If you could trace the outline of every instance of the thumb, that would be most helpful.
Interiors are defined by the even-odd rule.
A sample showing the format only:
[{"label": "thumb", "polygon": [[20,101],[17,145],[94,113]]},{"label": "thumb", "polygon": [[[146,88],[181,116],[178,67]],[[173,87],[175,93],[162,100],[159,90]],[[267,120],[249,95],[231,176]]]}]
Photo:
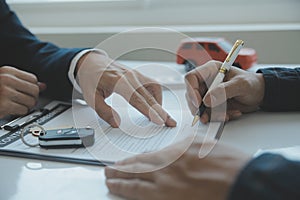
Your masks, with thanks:
[{"label": "thumb", "polygon": [[95,110],[99,116],[101,118],[109,124],[114,128],[115,128],[119,127],[120,123],[120,117],[118,114],[111,106],[107,105],[104,99],[104,97],[97,93],[95,96],[95,105],[93,106],[91,106],[95,108]]},{"label": "thumb", "polygon": [[224,103],[229,99],[234,97],[239,96],[240,92],[240,87],[236,80],[232,79],[232,80],[219,84],[216,88],[213,89],[208,91],[203,100],[204,104],[209,107],[215,107]]},{"label": "thumb", "polygon": [[47,86],[46,83],[40,82],[37,83],[37,84],[39,88],[39,91],[42,92],[45,90],[46,90]]}]

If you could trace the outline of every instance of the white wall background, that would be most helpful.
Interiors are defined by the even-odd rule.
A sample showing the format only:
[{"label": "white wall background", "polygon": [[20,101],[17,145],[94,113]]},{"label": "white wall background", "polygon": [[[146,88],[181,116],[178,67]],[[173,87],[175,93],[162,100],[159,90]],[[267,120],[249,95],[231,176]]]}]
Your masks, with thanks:
[{"label": "white wall background", "polygon": [[[141,27],[158,27],[171,28],[193,37],[200,36],[211,36],[224,37],[233,42],[238,38],[245,39],[247,47],[252,47],[257,50],[260,63],[277,63],[281,64],[290,63],[300,64],[300,0],[194,0],[86,0],[8,0],[11,6],[17,13],[25,25],[42,39],[50,41],[64,47],[92,47],[119,32]],[[122,59],[159,60],[175,61],[174,55],[148,50],[127,54]],[[144,39],[153,40],[158,40],[165,37],[167,33],[145,32],[133,33],[134,40]],[[175,51],[179,42],[172,34],[167,39],[174,37],[174,43],[172,47]],[[119,45],[128,45],[131,41],[123,41]]]}]

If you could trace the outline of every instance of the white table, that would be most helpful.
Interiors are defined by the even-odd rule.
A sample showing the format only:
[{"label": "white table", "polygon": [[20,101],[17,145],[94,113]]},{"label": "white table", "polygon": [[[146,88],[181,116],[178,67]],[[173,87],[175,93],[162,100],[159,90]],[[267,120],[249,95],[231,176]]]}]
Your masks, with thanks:
[{"label": "white table", "polygon": [[[91,200],[120,199],[109,194],[105,184],[105,179],[102,167],[75,164],[61,163],[11,157],[0,156],[0,180],[0,199],[11,200],[63,200],[67,199],[78,200],[87,199]],[[226,124],[220,141],[228,143],[249,153],[254,153],[261,148],[276,148],[300,145],[300,112],[282,113],[274,113],[259,112],[251,114],[245,115],[239,119]],[[184,88],[183,81],[183,75],[184,71],[183,67],[175,64],[165,63],[158,65],[150,64],[154,67],[145,66],[145,62],[123,62],[132,67],[138,66],[143,63],[143,66],[138,69],[150,76],[164,83],[168,87],[172,89],[177,88]],[[155,67],[160,70],[152,70]],[[184,97],[182,92],[182,99]]]}]

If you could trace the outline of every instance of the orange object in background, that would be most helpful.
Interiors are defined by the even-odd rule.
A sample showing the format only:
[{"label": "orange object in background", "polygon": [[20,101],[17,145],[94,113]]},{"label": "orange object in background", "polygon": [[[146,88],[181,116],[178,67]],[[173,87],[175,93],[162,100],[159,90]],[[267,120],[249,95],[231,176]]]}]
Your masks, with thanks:
[{"label": "orange object in background", "polygon": [[[211,60],[217,60],[223,62],[226,58],[228,54],[232,47],[232,44],[231,44],[223,38],[188,38],[181,41],[181,43],[177,52],[177,64],[184,64],[186,71],[190,71],[196,67],[202,65]],[[233,65],[240,68],[245,69],[245,70],[249,68],[257,62],[257,55],[255,50],[251,48],[242,48],[237,57]]]}]

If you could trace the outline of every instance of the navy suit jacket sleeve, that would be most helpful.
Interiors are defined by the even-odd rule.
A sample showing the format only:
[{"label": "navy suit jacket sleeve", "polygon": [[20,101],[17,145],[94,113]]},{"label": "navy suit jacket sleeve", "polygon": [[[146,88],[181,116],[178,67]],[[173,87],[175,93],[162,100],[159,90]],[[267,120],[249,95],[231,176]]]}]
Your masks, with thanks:
[{"label": "navy suit jacket sleeve", "polygon": [[232,188],[229,198],[231,200],[281,200],[285,199],[294,200],[300,200],[300,162],[292,161],[288,160],[283,157],[279,155],[269,154],[265,154],[251,161],[247,165],[241,172]]},{"label": "navy suit jacket sleeve", "polygon": [[[286,159],[279,155],[266,154],[254,159],[241,171],[234,184],[229,195],[229,200],[254,200],[252,199],[259,200],[300,199],[300,162],[292,161]],[[265,82],[265,95],[261,109],[269,111],[300,111],[300,68],[293,69],[281,68],[260,69],[258,72],[263,74]]]},{"label": "navy suit jacket sleeve", "polygon": [[265,69],[261,69],[257,71],[263,74],[265,82],[265,94],[261,108],[267,111],[300,111],[300,68],[291,69],[285,68],[269,68]]},{"label": "navy suit jacket sleeve", "polygon": [[0,66],[12,66],[22,70],[30,72],[36,75],[39,81],[47,83],[47,88],[44,93],[48,96],[58,99],[64,99],[71,98],[72,90],[72,86],[67,75],[72,58],[83,49],[72,49],[60,48],[51,43],[40,41],[29,31],[23,26],[17,17],[14,12],[12,12],[4,0],[0,0]]}]

